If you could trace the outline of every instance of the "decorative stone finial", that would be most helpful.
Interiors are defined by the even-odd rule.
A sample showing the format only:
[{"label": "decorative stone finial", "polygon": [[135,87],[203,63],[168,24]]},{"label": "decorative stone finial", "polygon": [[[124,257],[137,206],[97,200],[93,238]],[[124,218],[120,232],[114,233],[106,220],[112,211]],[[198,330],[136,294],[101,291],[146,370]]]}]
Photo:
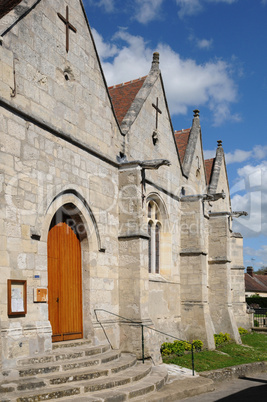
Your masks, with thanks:
[{"label": "decorative stone finial", "polygon": [[219,140],[217,141],[218,147],[222,147],[222,140]]},{"label": "decorative stone finial", "polygon": [[153,55],[152,68],[157,69],[159,68],[159,54],[158,52],[154,52]]},{"label": "decorative stone finial", "polygon": [[199,115],[200,111],[197,109],[196,109],[192,112],[194,112],[194,117],[199,117]]}]

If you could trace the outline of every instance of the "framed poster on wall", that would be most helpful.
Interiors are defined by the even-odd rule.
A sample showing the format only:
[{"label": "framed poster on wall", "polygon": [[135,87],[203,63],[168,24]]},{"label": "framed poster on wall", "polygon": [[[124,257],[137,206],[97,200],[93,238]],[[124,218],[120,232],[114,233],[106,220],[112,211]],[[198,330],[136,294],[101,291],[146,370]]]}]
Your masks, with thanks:
[{"label": "framed poster on wall", "polygon": [[15,280],[9,279],[7,283],[8,287],[8,316],[22,316],[26,315],[27,311],[27,281],[25,280]]}]

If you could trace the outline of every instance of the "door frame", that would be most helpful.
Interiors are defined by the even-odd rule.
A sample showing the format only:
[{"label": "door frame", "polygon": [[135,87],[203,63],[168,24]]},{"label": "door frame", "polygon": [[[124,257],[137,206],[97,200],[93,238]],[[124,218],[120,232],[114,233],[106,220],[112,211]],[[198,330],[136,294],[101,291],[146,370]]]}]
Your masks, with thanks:
[{"label": "door frame", "polygon": [[[96,225],[96,221],[91,211],[89,212],[86,206],[86,202],[81,196],[77,197],[73,192],[70,193],[64,192],[54,198],[47,210],[41,233],[41,239],[47,243],[48,234],[52,219],[57,211],[66,204],[73,204],[75,211],[74,218],[84,225],[84,232],[80,242],[81,247],[82,283],[82,289],[83,297],[82,301],[83,327],[83,337],[87,339],[94,336],[94,330],[91,312],[90,281],[91,274],[89,261],[95,257],[95,253],[99,253],[99,232]],[[47,306],[47,320],[48,318],[48,304]]]}]

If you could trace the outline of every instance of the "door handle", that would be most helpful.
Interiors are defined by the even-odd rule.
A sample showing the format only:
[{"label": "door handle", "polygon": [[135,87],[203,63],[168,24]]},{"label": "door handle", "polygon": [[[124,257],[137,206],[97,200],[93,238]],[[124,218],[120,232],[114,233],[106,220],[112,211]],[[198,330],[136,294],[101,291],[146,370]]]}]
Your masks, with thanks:
[{"label": "door handle", "polygon": [[57,296],[56,302],[58,303],[59,302],[59,298]]}]

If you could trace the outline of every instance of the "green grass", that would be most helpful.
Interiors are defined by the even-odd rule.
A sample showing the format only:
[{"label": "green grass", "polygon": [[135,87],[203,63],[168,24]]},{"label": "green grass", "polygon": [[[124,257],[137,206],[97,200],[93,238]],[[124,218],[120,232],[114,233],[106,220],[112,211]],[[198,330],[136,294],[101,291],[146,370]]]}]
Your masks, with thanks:
[{"label": "green grass", "polygon": [[[239,345],[234,343],[229,343],[221,346],[215,351],[209,351],[205,350],[194,354],[195,366],[195,370],[199,372],[233,366],[242,364],[267,360],[267,334],[257,333],[253,333],[242,336],[243,345]],[[183,356],[179,357],[173,355],[164,357],[163,358],[164,363],[175,364],[183,367],[190,368],[192,367],[191,358],[191,353]]]}]

